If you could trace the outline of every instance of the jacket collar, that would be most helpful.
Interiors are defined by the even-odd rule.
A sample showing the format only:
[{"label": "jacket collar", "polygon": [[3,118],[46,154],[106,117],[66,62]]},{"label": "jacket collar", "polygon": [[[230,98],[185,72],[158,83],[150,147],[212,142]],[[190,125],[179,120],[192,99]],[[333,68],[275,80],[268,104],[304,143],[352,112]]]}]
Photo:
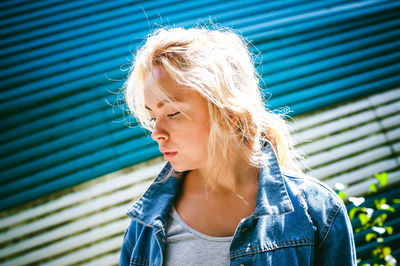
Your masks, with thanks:
[{"label": "jacket collar", "polygon": [[292,212],[294,209],[287,191],[275,151],[271,143],[268,142],[264,145],[262,157],[262,166],[259,175],[259,184],[256,208],[252,216],[273,215],[279,215]]},{"label": "jacket collar", "polygon": [[[127,213],[127,215],[145,225],[158,229],[164,229],[174,200],[183,178],[188,172],[178,172],[174,171],[170,163],[167,163],[155,180],[149,188]],[[269,142],[264,145],[263,152],[263,166],[260,170],[259,177],[259,184],[256,208],[251,217],[256,217],[264,215],[278,215],[288,213],[294,210],[291,201],[287,192],[276,155],[272,145]]]}]

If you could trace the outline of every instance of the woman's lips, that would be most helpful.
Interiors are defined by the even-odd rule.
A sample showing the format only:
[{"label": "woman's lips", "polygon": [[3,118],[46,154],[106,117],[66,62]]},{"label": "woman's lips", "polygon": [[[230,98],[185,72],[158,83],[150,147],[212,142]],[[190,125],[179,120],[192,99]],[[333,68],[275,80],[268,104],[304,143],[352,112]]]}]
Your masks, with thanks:
[{"label": "woman's lips", "polygon": [[162,153],[164,154],[164,159],[168,161],[175,157],[175,155],[178,153],[176,152],[166,152]]}]

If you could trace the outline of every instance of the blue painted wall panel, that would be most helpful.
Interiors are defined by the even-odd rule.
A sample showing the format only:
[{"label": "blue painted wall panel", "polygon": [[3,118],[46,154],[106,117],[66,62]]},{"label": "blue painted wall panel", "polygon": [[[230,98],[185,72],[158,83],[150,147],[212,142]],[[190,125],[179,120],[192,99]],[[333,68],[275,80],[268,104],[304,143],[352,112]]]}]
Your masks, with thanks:
[{"label": "blue painted wall panel", "polygon": [[0,209],[6,209],[50,193],[152,158],[159,155],[156,145],[126,112],[118,104],[118,92],[126,77],[132,52],[141,44],[143,39],[157,24],[173,26],[192,26],[201,20],[206,21],[210,19],[219,24],[237,29],[255,46],[252,52],[261,54],[257,58],[263,92],[273,97],[266,104],[271,109],[290,105],[294,115],[311,111],[355,97],[397,87],[400,81],[400,30],[400,1],[283,1],[269,2],[253,0],[245,1],[96,1],[9,1],[0,3],[0,195]]}]

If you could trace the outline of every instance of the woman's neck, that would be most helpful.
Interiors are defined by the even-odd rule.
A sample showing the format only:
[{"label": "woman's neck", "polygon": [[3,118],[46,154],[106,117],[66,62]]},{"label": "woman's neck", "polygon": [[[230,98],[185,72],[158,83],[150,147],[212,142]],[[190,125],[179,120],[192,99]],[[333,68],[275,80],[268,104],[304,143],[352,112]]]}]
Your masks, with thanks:
[{"label": "woman's neck", "polygon": [[242,156],[237,156],[230,159],[228,164],[220,160],[219,161],[223,163],[216,163],[211,172],[210,172],[205,169],[198,169],[190,171],[186,178],[189,183],[188,185],[193,186],[193,189],[201,191],[205,193],[214,193],[231,191],[239,195],[246,192],[250,188],[258,187],[258,179],[259,169],[256,167],[251,165],[247,159]]}]

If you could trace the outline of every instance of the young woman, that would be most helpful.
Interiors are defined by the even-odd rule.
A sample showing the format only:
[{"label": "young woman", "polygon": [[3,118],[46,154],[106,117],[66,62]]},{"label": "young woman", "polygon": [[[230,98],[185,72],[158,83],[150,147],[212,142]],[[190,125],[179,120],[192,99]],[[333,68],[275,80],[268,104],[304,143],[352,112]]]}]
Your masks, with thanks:
[{"label": "young woman", "polygon": [[119,265],[342,265],[355,265],[355,250],[352,229],[343,203],[330,188],[315,179],[303,175],[296,164],[296,157],[286,124],[281,117],[265,109],[258,85],[258,77],[246,44],[240,36],[227,29],[221,30],[172,28],[157,30],[137,52],[132,70],[126,83],[126,100],[130,109],[144,127],[152,131],[152,138],[157,141],[167,163],[152,185],[127,213],[133,219],[125,232]]}]

